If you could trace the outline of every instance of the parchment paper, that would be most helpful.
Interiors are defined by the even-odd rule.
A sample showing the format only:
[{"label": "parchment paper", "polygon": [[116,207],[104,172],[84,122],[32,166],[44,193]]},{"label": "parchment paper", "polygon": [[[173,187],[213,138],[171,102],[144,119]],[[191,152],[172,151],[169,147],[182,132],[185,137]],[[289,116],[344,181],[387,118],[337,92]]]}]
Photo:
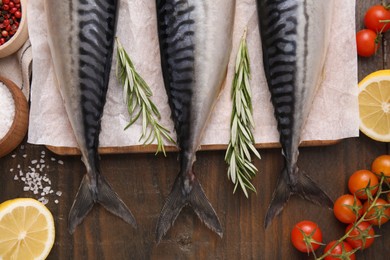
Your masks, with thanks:
[{"label": "parchment paper", "polygon": [[[355,0],[350,0],[336,1],[332,29],[332,37],[327,58],[323,84],[320,88],[303,134],[302,140],[334,140],[358,136],[359,130],[357,95],[357,62],[355,40]],[[235,58],[239,42],[245,27],[248,27],[248,45],[251,63],[252,75],[251,84],[253,92],[254,118],[256,124],[254,134],[256,143],[275,143],[279,139],[269,94],[263,72],[255,0],[237,0],[236,15],[233,44],[226,82],[204,135],[202,144],[227,144],[229,139],[231,105],[230,94]],[[77,147],[77,145],[67,118],[61,97],[56,86],[50,52],[47,42],[46,19],[42,0],[29,1],[28,15],[30,39],[32,44],[33,61],[33,72],[30,122],[28,142],[36,144]],[[136,68],[150,86],[154,94],[153,99],[162,114],[161,123],[173,132],[173,126],[161,74],[156,22],[155,1],[121,0],[118,24],[117,35],[132,59]],[[107,147],[140,145],[141,124],[139,123],[124,131],[129,119],[122,95],[122,89],[115,77],[115,69],[116,59],[114,55],[106,106],[102,120],[102,128],[99,145]]]}]

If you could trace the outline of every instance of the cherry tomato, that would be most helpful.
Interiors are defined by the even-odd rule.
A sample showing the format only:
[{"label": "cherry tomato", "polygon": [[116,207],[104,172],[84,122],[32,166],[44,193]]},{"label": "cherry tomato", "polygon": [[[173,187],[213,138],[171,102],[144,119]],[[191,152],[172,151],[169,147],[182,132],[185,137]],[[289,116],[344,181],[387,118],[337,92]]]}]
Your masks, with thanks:
[{"label": "cherry tomato", "polygon": [[365,27],[374,31],[375,32],[385,32],[389,30],[390,28],[390,23],[384,23],[379,21],[384,20],[390,20],[390,11],[385,8],[384,6],[380,5],[377,5],[370,7],[367,11],[365,15],[364,20]]},{"label": "cherry tomato", "polygon": [[372,172],[379,175],[384,174],[386,177],[386,181],[389,182],[390,182],[390,155],[381,155],[374,160],[371,167]]},{"label": "cherry tomato", "polygon": [[298,250],[302,252],[309,253],[316,250],[320,247],[320,243],[322,243],[322,233],[320,229],[317,224],[311,221],[304,220],[300,222],[295,225],[291,232],[291,241],[294,247]]},{"label": "cherry tomato", "polygon": [[346,229],[345,233],[349,232],[352,228],[352,230],[349,234],[349,235],[346,239],[347,242],[354,248],[365,249],[369,247],[373,244],[374,240],[375,232],[371,224],[367,222],[361,222],[354,229],[353,224],[348,225]]},{"label": "cherry tomato", "polygon": [[370,171],[368,170],[358,170],[353,173],[350,177],[348,183],[348,187],[350,192],[360,199],[367,199],[368,197],[367,195],[370,191],[371,195],[375,195],[378,189],[378,179],[376,175]]},{"label": "cherry tomato", "polygon": [[379,47],[379,43],[377,39],[377,34],[373,31],[368,29],[364,29],[357,32],[356,37],[357,50],[358,54],[359,55],[363,57],[369,57],[375,54]]},{"label": "cherry tomato", "polygon": [[[336,247],[332,250],[330,251],[330,255],[327,256],[323,259],[328,260],[332,260],[347,259],[349,258],[344,257],[343,259],[343,256],[347,256],[348,255],[350,260],[355,260],[356,258],[355,254],[354,253],[350,253],[353,249],[351,245],[346,242],[341,242],[340,244],[336,245]],[[327,244],[324,250],[324,253],[328,252],[330,249],[337,241],[332,241],[328,244]]]},{"label": "cherry tomato", "polygon": [[349,194],[346,194],[341,196],[335,201],[333,210],[335,216],[340,222],[348,224],[353,223],[359,217],[360,217],[363,211],[362,204],[359,199],[355,198],[354,196]]},{"label": "cherry tomato", "polygon": [[[390,207],[389,203],[385,200],[381,198],[378,198],[375,204],[375,206],[369,210],[365,217],[371,225],[382,225],[389,221],[390,215]],[[371,205],[372,204],[370,201],[366,201],[363,206],[363,211],[366,212]]]}]

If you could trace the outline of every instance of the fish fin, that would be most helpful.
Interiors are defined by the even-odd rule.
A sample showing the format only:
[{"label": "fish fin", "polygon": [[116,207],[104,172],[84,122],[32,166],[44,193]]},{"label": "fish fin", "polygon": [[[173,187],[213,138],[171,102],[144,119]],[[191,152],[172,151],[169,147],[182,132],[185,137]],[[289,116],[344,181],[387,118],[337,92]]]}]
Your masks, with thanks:
[{"label": "fish fin", "polygon": [[104,206],[106,209],[115,215],[121,217],[125,221],[131,224],[136,228],[136,223],[135,219],[130,211],[124,203],[119,197],[112,189],[102,176],[99,177],[98,186],[97,190],[92,187],[89,176],[85,175],[81,183],[69,214],[68,223],[68,229],[71,234],[73,233],[75,229],[83,220],[90,211],[95,203],[97,202]]},{"label": "fish fin", "polygon": [[272,219],[280,213],[289,199],[292,193],[292,191],[289,184],[287,168],[284,168],[278,180],[277,186],[273,194],[273,196],[265,217],[265,225],[264,223],[265,228],[271,223]]},{"label": "fish fin", "polygon": [[84,176],[80,185],[69,214],[68,221],[68,231],[72,234],[77,226],[82,222],[85,217],[90,211],[94,205],[95,201],[93,197],[93,194],[90,188],[90,181],[88,175],[84,175]]},{"label": "fish fin", "polygon": [[303,172],[299,172],[301,173],[298,175],[299,179],[299,180],[297,184],[294,188],[294,193],[298,194],[299,195],[305,199],[314,203],[321,206],[325,206],[331,209],[333,208],[333,202],[331,198],[319,187],[317,183],[313,181],[310,177]]},{"label": "fish fin", "polygon": [[133,215],[126,205],[121,199],[118,195],[111,187],[107,181],[102,177],[104,176],[99,175],[98,187],[97,200],[103,207],[113,214],[121,218],[126,222],[130,224],[135,228],[137,228],[137,224],[135,219]]},{"label": "fish fin", "polygon": [[278,181],[277,187],[274,192],[272,200],[267,212],[265,220],[265,228],[271,223],[272,219],[280,213],[292,194],[297,194],[305,199],[314,203],[322,206],[326,206],[329,208],[333,208],[333,202],[331,198],[307,175],[303,172],[297,173],[298,179],[296,185],[291,185],[288,175],[287,169],[285,168],[282,173]]},{"label": "fish fin", "polygon": [[163,237],[174,223],[179,214],[184,206],[189,205],[191,206],[201,221],[209,228],[221,237],[223,236],[222,228],[216,213],[206,196],[200,184],[196,178],[192,181],[192,188],[189,193],[185,191],[183,179],[181,175],[179,175],[176,180],[172,190],[168,197],[159,217],[156,230],[156,240],[158,244]]}]

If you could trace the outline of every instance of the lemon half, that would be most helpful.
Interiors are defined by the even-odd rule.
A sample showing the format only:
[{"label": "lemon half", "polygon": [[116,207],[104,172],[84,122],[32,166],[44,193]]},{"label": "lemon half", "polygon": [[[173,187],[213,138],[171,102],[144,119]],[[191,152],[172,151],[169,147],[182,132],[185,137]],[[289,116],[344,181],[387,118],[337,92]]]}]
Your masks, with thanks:
[{"label": "lemon half", "polygon": [[359,102],[360,124],[360,130],[369,137],[375,140],[383,142],[390,142],[390,70],[380,70],[370,74],[359,83],[359,93],[358,98]]},{"label": "lemon half", "polygon": [[49,254],[54,243],[55,235],[55,231],[53,217],[50,211],[41,203],[35,199],[27,198],[19,198],[0,203],[0,259],[6,260],[11,259],[19,260],[20,259],[45,259]]}]

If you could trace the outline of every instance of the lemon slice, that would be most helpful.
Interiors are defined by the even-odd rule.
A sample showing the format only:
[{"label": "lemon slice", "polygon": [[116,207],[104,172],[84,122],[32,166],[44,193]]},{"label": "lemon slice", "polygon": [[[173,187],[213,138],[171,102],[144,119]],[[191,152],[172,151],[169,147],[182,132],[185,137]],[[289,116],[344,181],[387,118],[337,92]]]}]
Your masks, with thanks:
[{"label": "lemon slice", "polygon": [[0,205],[0,259],[4,260],[11,259],[19,260],[20,259],[45,259],[49,253],[54,243],[55,233],[53,217],[50,211],[41,203],[35,199],[25,198],[20,198],[7,201],[1,204]]},{"label": "lemon slice", "polygon": [[370,74],[359,83],[359,93],[358,98],[359,102],[360,122],[360,130],[372,139],[383,142],[390,142],[390,70],[380,70]]}]

